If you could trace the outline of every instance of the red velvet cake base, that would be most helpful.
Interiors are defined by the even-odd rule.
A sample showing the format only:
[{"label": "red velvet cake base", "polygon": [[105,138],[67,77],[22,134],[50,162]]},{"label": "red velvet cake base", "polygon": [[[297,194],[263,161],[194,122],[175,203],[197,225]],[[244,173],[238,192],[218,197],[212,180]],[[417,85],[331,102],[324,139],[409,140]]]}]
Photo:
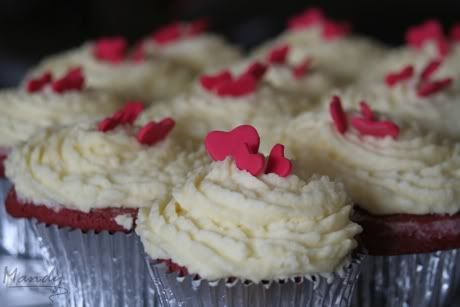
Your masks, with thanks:
[{"label": "red velvet cake base", "polygon": [[94,209],[87,213],[76,210],[68,209],[62,209],[56,211],[43,205],[38,205],[23,203],[18,199],[15,191],[13,187],[8,194],[5,205],[8,213],[15,218],[19,218],[36,219],[40,222],[50,225],[56,225],[60,227],[68,227],[88,231],[92,230],[98,232],[102,231],[117,232],[129,232],[133,230],[128,230],[116,223],[115,218],[120,215],[129,213],[135,222],[138,209],[126,208],[114,208]]},{"label": "red velvet cake base", "polygon": [[427,253],[436,251],[460,248],[460,213],[453,215],[416,215],[410,214],[378,215],[374,215],[362,209],[356,208],[353,220],[361,225],[364,230],[361,236],[362,243],[368,250],[370,255],[396,255],[420,253]]}]

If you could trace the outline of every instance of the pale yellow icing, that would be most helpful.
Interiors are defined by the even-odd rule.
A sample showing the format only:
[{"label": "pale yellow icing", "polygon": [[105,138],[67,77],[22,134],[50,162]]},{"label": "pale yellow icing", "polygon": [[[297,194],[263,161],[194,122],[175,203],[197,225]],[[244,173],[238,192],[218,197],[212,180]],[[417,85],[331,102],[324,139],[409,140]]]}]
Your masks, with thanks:
[{"label": "pale yellow icing", "polygon": [[253,281],[270,280],[321,273],[330,273],[336,271],[357,245],[354,236],[362,230],[360,226],[350,221],[351,206],[341,185],[330,181],[327,177],[316,177],[303,181],[294,175],[284,178],[271,174],[255,177],[244,171],[238,170],[231,159],[220,162],[215,162],[192,173],[183,187],[175,190],[172,201],[139,212],[137,231],[141,237],[147,252],[152,258],[170,259],[204,278],[211,280],[229,277],[234,277]]},{"label": "pale yellow icing", "polygon": [[207,155],[201,150],[196,151],[187,143],[171,134],[164,140],[152,146],[141,145],[136,139],[135,135],[140,126],[121,126],[105,133],[97,131],[97,123],[89,122],[67,127],[45,129],[27,142],[16,147],[5,162],[6,175],[14,184],[19,197],[26,201],[58,208],[63,207],[87,212],[93,208],[122,207],[134,208],[151,206],[155,203],[168,198],[173,187],[183,182],[188,171],[198,165],[207,162]]}]

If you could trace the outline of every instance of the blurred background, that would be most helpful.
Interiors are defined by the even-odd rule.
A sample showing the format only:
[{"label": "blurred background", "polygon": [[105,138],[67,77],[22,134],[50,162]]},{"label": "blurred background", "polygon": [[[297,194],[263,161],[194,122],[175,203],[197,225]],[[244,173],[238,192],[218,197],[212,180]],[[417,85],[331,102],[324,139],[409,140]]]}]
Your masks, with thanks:
[{"label": "blurred background", "polygon": [[191,20],[202,17],[209,17],[212,21],[212,31],[222,34],[230,41],[247,50],[282,31],[288,18],[310,6],[321,6],[331,18],[351,20],[355,33],[371,36],[393,46],[403,42],[405,29],[410,25],[418,23],[428,18],[438,18],[446,26],[450,26],[456,21],[460,21],[460,1],[450,0],[425,1],[421,0],[351,1],[343,1],[245,0],[134,0],[127,1],[115,0],[0,0],[0,88],[16,85],[29,67],[33,65],[44,56],[77,46],[87,40],[108,35],[123,35],[133,42],[139,38],[148,34],[163,24],[176,20]]}]

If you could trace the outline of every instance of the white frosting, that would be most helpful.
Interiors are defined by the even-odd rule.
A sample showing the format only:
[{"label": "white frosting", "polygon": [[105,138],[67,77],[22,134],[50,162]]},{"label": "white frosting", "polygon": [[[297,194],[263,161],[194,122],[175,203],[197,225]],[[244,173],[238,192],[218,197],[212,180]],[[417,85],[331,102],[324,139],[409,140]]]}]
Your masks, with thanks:
[{"label": "white frosting", "polygon": [[26,140],[42,128],[58,125],[70,124],[81,121],[89,120],[93,120],[104,117],[114,112],[121,105],[121,100],[107,93],[91,89],[86,89],[82,91],[71,91],[57,94],[48,89],[37,93],[29,93],[24,90],[11,90],[6,90],[0,91],[0,146],[7,147],[11,147],[21,142]]},{"label": "white frosting", "polygon": [[172,188],[184,181],[189,170],[208,161],[207,156],[202,150],[195,152],[173,134],[169,135],[165,140],[152,146],[141,145],[134,136],[139,127],[122,126],[105,133],[97,131],[97,123],[92,122],[66,127],[49,128],[38,134],[27,142],[16,147],[5,161],[6,175],[14,184],[19,197],[24,200],[36,204],[43,204],[51,207],[75,209],[86,212],[95,208],[118,207],[133,208],[150,206],[169,197]]},{"label": "white frosting", "polygon": [[184,187],[176,190],[172,200],[161,205],[140,211],[136,230],[141,237],[147,252],[154,259],[170,259],[204,278],[211,280],[232,277],[254,281],[271,280],[318,273],[328,273],[336,271],[357,245],[353,237],[361,231],[360,226],[350,221],[351,206],[341,185],[331,182],[327,177],[315,177],[306,182],[294,175],[284,178],[271,174],[255,177],[244,171],[238,170],[231,159],[220,162],[215,162],[191,174]]},{"label": "white frosting", "polygon": [[125,229],[127,230],[131,230],[132,229],[134,224],[133,217],[129,214],[123,214],[115,217],[115,219],[114,219],[117,224],[121,226]]},{"label": "white frosting", "polygon": [[431,134],[424,133],[414,125],[409,126],[400,123],[401,133],[397,140],[389,137],[381,139],[370,136],[362,136],[351,126],[344,135],[338,133],[329,118],[329,113],[305,113],[293,121],[285,131],[285,141],[292,149],[294,157],[304,171],[322,174],[341,179],[354,202],[374,214],[395,214],[399,213],[418,214],[454,214],[460,210],[460,144],[444,141]]}]

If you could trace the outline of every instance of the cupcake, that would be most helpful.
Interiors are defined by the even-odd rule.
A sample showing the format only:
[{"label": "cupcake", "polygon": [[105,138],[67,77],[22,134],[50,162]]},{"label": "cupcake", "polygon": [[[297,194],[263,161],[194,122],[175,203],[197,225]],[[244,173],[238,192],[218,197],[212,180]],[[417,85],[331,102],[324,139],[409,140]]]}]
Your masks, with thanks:
[{"label": "cupcake", "polygon": [[141,272],[145,271],[142,246],[133,232],[138,209],[167,201],[170,197],[171,189],[185,180],[186,173],[196,165],[205,164],[206,155],[195,150],[194,145],[180,138],[173,132],[174,120],[168,118],[141,126],[133,124],[143,107],[140,103],[130,103],[112,116],[98,122],[84,122],[64,127],[47,128],[13,150],[5,162],[7,178],[14,184],[5,204],[9,214],[16,218],[25,218],[39,237],[46,262],[55,268],[67,286],[68,293],[58,297],[61,306],[98,306],[102,304],[140,306],[153,304],[152,288]]},{"label": "cupcake", "polygon": [[431,132],[425,132],[414,123],[397,122],[372,110],[367,104],[363,103],[360,112],[343,111],[339,97],[335,96],[330,104],[330,113],[304,113],[287,126],[285,138],[302,170],[326,175],[343,181],[347,191],[358,208],[355,220],[363,226],[362,240],[371,255],[365,263],[357,292],[357,306],[449,306],[459,284],[460,238],[460,178],[458,170],[460,166],[460,144],[442,138]]},{"label": "cupcake", "polygon": [[238,74],[233,73],[228,70],[224,70],[215,74],[205,74],[198,80],[191,90],[171,100],[156,104],[141,115],[139,120],[141,124],[162,117],[166,114],[172,114],[178,121],[177,129],[199,141],[203,139],[210,130],[217,129],[227,130],[240,124],[250,124],[255,126],[261,133],[267,142],[263,144],[264,148],[271,145],[269,141],[274,133],[276,125],[282,124],[300,112],[315,107],[314,101],[304,97],[278,90],[264,80],[263,76],[267,68],[264,64],[256,62],[245,68],[243,72]]},{"label": "cupcake", "polygon": [[352,207],[342,186],[324,177],[316,176],[303,180],[294,174],[291,161],[284,156],[284,146],[279,144],[274,146],[268,158],[258,152],[259,137],[254,127],[245,125],[228,132],[214,130],[206,136],[205,145],[209,155],[214,161],[197,169],[189,174],[185,183],[174,190],[172,199],[157,206],[140,210],[136,231],[140,236],[149,257],[150,269],[161,303],[165,305],[248,306],[265,306],[269,304],[288,306],[317,306],[321,305],[348,306],[359,267],[360,257],[351,258],[352,251],[358,246],[355,237],[362,229],[350,220]]},{"label": "cupcake", "polygon": [[455,72],[441,60],[433,59],[416,65],[407,64],[387,73],[380,81],[360,84],[339,93],[346,107],[357,109],[362,101],[366,102],[375,110],[389,114],[404,121],[414,121],[427,131],[433,131],[450,138],[460,141],[460,124],[458,120],[460,113],[460,106],[457,102],[460,98],[460,85],[455,78]]},{"label": "cupcake", "polygon": [[126,40],[121,37],[109,37],[86,43],[80,47],[46,58],[27,75],[34,77],[48,71],[59,74],[73,66],[82,66],[87,74],[88,82],[90,86],[108,91],[120,96],[125,99],[139,99],[148,101],[173,96],[187,87],[196,75],[192,70],[176,63],[163,59],[148,59],[142,54],[129,50]]},{"label": "cupcake", "polygon": [[340,21],[335,21],[327,17],[321,9],[317,8],[311,8],[292,18],[288,21],[287,28],[280,36],[256,49],[252,54],[256,56],[264,56],[268,51],[278,46],[287,44],[291,47],[291,51],[288,57],[288,61],[294,64],[302,62],[306,58],[312,58],[315,64],[319,70],[327,75],[333,80],[335,85],[339,87],[347,85],[356,80],[360,75],[370,65],[382,54],[384,48],[369,39],[350,35],[351,27],[349,23]]},{"label": "cupcake", "polygon": [[[47,127],[65,125],[81,121],[96,120],[114,112],[121,104],[121,100],[117,97],[97,89],[92,88],[86,85],[86,81],[81,69],[73,68],[63,75],[55,79],[51,73],[46,73],[38,78],[28,80],[20,89],[9,89],[0,91],[0,105],[1,109],[0,120],[0,176],[4,177],[3,164],[9,151],[15,146],[27,140],[38,131]],[[2,210],[0,210],[0,226],[3,235],[0,236],[0,246],[13,255],[20,254],[25,257],[34,257],[38,255],[38,249],[35,240],[31,240],[30,235],[23,222],[13,221],[9,219],[4,211],[2,202]],[[5,196],[6,191],[3,191],[1,197]]]},{"label": "cupcake", "polygon": [[209,24],[207,20],[202,19],[190,22],[177,22],[169,24],[157,30],[139,44],[136,49],[137,54],[143,54],[149,57],[168,59],[190,68],[200,73],[213,68],[225,66],[237,60],[241,57],[241,53],[236,47],[232,46],[219,36],[208,32]]}]

